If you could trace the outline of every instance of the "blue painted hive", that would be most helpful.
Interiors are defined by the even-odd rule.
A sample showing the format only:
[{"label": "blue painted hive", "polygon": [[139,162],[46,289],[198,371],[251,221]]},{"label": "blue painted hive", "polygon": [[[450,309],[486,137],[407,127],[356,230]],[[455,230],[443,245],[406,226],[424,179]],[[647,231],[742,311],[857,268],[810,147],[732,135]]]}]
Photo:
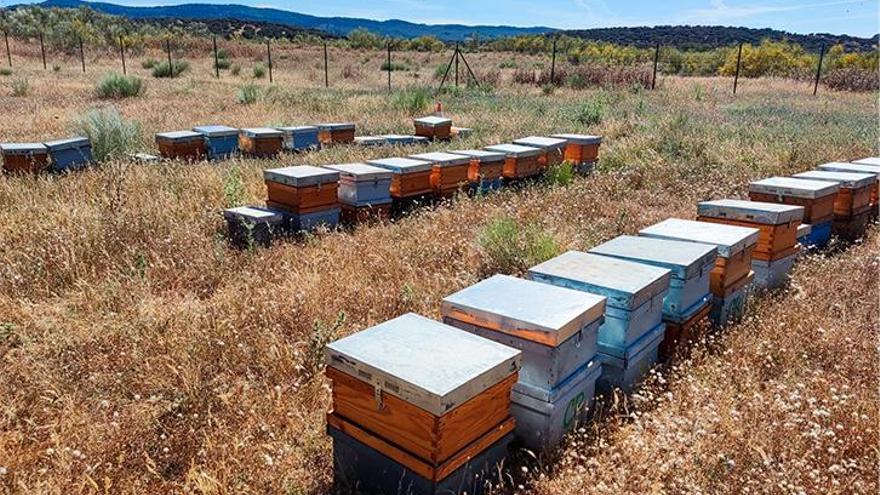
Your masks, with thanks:
[{"label": "blue painted hive", "polygon": [[389,204],[392,200],[390,190],[392,171],[363,163],[350,163],[346,164],[330,165],[324,167],[340,173],[338,195],[339,202],[356,207],[364,206]]},{"label": "blue painted hive", "polygon": [[52,170],[57,171],[61,171],[78,169],[87,166],[92,160],[92,149],[90,141],[87,137],[75,137],[71,138],[51,141],[44,143],[49,152]]},{"label": "blue painted hive", "polygon": [[710,300],[710,273],[716,263],[717,250],[715,246],[677,241],[630,236],[620,236],[590,250],[590,253],[636,262],[671,270],[670,289],[663,302],[663,317],[668,321],[679,323],[683,322],[704,307]]},{"label": "blue painted hive", "polygon": [[392,145],[407,145],[415,143],[415,136],[409,135],[386,134],[386,135],[379,136],[384,139],[387,144]]},{"label": "blue painted hive", "polygon": [[321,145],[318,135],[319,131],[318,126],[286,126],[276,128],[284,134],[283,146],[285,150],[300,152],[320,149]]},{"label": "blue painted hive", "polygon": [[213,160],[222,159],[230,157],[238,152],[238,139],[239,129],[223,125],[206,125],[194,127],[193,131],[203,135],[205,139],[207,153],[209,158]]},{"label": "blue painted hive", "polygon": [[574,251],[570,251],[529,269],[529,275],[533,280],[601,295],[607,297],[605,321],[599,330],[598,344],[600,353],[620,357],[625,356],[634,343],[662,322],[663,300],[669,290],[671,275],[670,270],[604,256]]},{"label": "blue painted hive", "polygon": [[601,355],[602,373],[597,383],[597,389],[601,392],[607,392],[617,387],[628,393],[643,379],[658,360],[659,356],[659,347],[664,339],[665,331],[665,323],[661,322],[635,342],[621,356]]}]

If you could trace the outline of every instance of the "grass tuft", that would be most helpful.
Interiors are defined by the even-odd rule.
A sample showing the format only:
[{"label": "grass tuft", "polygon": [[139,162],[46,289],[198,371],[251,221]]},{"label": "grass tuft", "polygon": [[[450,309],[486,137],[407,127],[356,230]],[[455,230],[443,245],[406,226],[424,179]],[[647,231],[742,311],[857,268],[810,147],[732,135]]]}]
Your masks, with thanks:
[{"label": "grass tuft", "polygon": [[559,244],[553,236],[536,223],[529,223],[522,227],[516,219],[509,217],[503,217],[494,219],[480,231],[477,237],[477,242],[485,256],[484,268],[487,273],[522,274],[530,267],[547,260],[559,254],[560,250]]},{"label": "grass tuft", "polygon": [[92,146],[93,158],[99,162],[121,158],[130,153],[138,150],[142,144],[141,129],[137,122],[128,120],[122,117],[114,107],[107,107],[89,110],[78,118],[74,123],[76,132],[89,138]]},{"label": "grass tuft", "polygon": [[110,73],[101,80],[96,89],[96,93],[99,98],[106,99],[119,99],[139,96],[143,93],[145,86],[142,79],[136,76],[127,76],[116,73]]},{"label": "grass tuft", "polygon": [[167,61],[156,64],[152,68],[152,76],[156,78],[163,78],[176,77],[189,69],[189,62],[182,60],[173,60],[170,66]]}]

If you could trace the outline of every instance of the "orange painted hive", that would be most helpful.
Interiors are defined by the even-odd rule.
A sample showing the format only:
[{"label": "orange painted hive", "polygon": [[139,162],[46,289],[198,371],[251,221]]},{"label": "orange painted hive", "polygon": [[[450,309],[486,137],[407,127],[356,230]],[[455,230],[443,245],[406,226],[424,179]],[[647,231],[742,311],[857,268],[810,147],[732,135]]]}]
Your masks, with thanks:
[{"label": "orange painted hive", "polygon": [[539,164],[545,169],[559,164],[564,161],[564,154],[567,143],[566,139],[553,138],[534,136],[514,140],[512,144],[536,148],[540,149],[542,152],[539,159]]},{"label": "orange painted hive", "polygon": [[284,133],[278,129],[268,128],[246,128],[240,130],[239,139],[239,149],[244,153],[256,157],[274,157],[283,150]]},{"label": "orange painted hive", "polygon": [[871,165],[847,163],[833,162],[821,165],[818,167],[820,170],[846,173],[853,173],[874,175],[877,179],[871,188],[869,203],[876,213],[877,206],[880,201],[880,167]]},{"label": "orange painted hive", "polygon": [[483,148],[488,151],[504,153],[506,158],[503,170],[503,176],[507,179],[519,179],[531,177],[538,175],[544,170],[538,160],[542,154],[542,150],[538,148],[524,146],[512,144],[493,145]]},{"label": "orange painted hive", "polygon": [[368,161],[367,164],[382,168],[393,172],[390,189],[392,198],[399,199],[413,198],[432,193],[433,189],[431,184],[432,162],[416,159],[395,157]]},{"label": "orange painted hive", "polygon": [[0,152],[3,158],[3,168],[8,173],[33,173],[45,171],[49,168],[49,150],[44,144],[38,143],[4,143],[0,145]]},{"label": "orange painted hive", "polygon": [[353,224],[375,222],[387,220],[390,218],[391,208],[391,203],[370,205],[370,204],[359,206],[341,203],[341,214],[340,218],[343,223],[349,224]]},{"label": "orange painted hive", "polygon": [[737,200],[702,201],[698,206],[698,220],[706,222],[720,223],[745,227],[757,228],[760,232],[758,242],[752,256],[753,260],[774,261],[793,255],[797,252],[797,230],[803,219],[804,207],[790,205]]},{"label": "orange painted hive", "polygon": [[878,176],[870,174],[827,171],[809,171],[794,175],[795,178],[799,178],[837,183],[840,187],[837,194],[834,205],[834,221],[845,221],[862,214],[870,210],[871,190],[876,183]]},{"label": "orange painted hive", "polygon": [[339,173],[332,170],[304,165],[264,170],[264,177],[268,194],[268,204],[298,214],[311,213],[338,207],[337,188],[338,190]]},{"label": "orange painted hive", "polygon": [[324,145],[338,143],[353,143],[355,140],[356,127],[354,123],[339,122],[341,123],[334,123],[322,124],[318,126],[318,137],[320,142]]},{"label": "orange painted hive", "polygon": [[189,161],[196,161],[204,159],[207,155],[207,143],[203,134],[193,131],[186,130],[184,131],[178,131],[158,133],[154,136],[159,149],[161,156],[168,159],[177,159]]},{"label": "orange painted hive", "polygon": [[773,177],[767,179],[751,182],[749,188],[749,196],[752,201],[800,206],[804,208],[804,216],[803,223],[817,225],[833,220],[834,214],[834,205],[839,187],[838,183],[785,177]]},{"label": "orange painted hive", "polygon": [[452,128],[452,120],[448,118],[436,116],[430,116],[414,119],[415,135],[425,137],[432,140],[439,139],[443,140],[451,138]]},{"label": "orange painted hive", "polygon": [[475,184],[482,182],[493,182],[502,179],[506,155],[502,153],[475,149],[469,150],[454,150],[449,153],[457,154],[469,157],[470,161],[468,173],[468,181]]},{"label": "orange painted hive", "polygon": [[469,180],[470,158],[462,155],[440,152],[431,152],[422,154],[410,155],[408,158],[430,162],[432,166],[431,178],[430,178],[432,189],[436,195],[445,197],[450,196],[469,185]]},{"label": "orange painted hive", "polygon": [[561,139],[565,139],[567,142],[565,149],[565,160],[578,164],[594,162],[598,160],[599,150],[602,140],[602,136],[575,134],[556,134],[550,137]]},{"label": "orange painted hive", "polygon": [[676,351],[692,342],[695,336],[695,332],[701,324],[706,323],[710,312],[712,308],[708,301],[699,311],[687,320],[680,323],[676,323],[667,321],[664,339],[661,344],[659,351],[662,359],[667,359],[673,356]]}]

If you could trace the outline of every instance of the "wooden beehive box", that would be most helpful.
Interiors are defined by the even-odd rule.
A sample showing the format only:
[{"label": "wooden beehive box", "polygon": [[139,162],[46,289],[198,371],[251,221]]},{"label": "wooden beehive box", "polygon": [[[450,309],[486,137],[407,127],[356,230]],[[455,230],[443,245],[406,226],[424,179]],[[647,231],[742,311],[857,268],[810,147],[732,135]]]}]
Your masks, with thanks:
[{"label": "wooden beehive box", "polygon": [[869,165],[833,162],[818,166],[820,170],[849,173],[868,174],[875,175],[878,179],[871,188],[870,200],[870,205],[875,208],[878,204],[878,186],[880,186],[880,167]]},{"label": "wooden beehive box", "polygon": [[385,141],[389,145],[409,145],[415,143],[415,137],[411,135],[385,134],[381,136]]},{"label": "wooden beehive box", "polygon": [[431,152],[420,154],[410,155],[409,158],[426,161],[432,163],[431,184],[434,193],[440,196],[449,196],[465,187],[467,187],[469,183],[468,175],[470,166],[470,158],[462,155],[440,152]]},{"label": "wooden beehive box", "polygon": [[756,228],[760,231],[758,243],[752,255],[753,260],[773,261],[793,255],[797,252],[797,229],[803,218],[804,208],[800,206],[750,201],[725,199],[713,201],[703,201],[698,204],[698,220],[700,221]]},{"label": "wooden beehive box", "polygon": [[227,158],[235,155],[238,151],[238,139],[239,129],[223,125],[206,125],[194,127],[192,131],[202,134],[205,140],[207,154],[209,158],[213,160]]},{"label": "wooden beehive box", "polygon": [[695,332],[699,326],[707,321],[712,308],[710,301],[706,301],[699,309],[700,310],[693,314],[688,319],[680,322],[666,322],[666,328],[664,338],[660,346],[659,352],[661,359],[667,359],[673,356],[683,346],[689,344],[695,336]]},{"label": "wooden beehive box", "polygon": [[339,180],[338,199],[344,206],[357,207],[388,204],[392,200],[390,190],[393,173],[386,169],[363,163],[349,163],[325,166],[325,168],[338,172],[340,176]]},{"label": "wooden beehive box", "polygon": [[752,253],[757,245],[760,230],[753,228],[672,218],[639,231],[640,236],[700,243],[714,245],[718,250],[715,267],[710,274],[710,289],[715,296],[723,296],[725,290],[740,281],[751,272]]},{"label": "wooden beehive box", "polygon": [[529,147],[512,144],[502,144],[485,147],[484,149],[488,151],[504,153],[506,157],[503,172],[505,178],[510,179],[519,179],[532,177],[541,173],[542,169],[539,160],[542,152],[539,148]]},{"label": "wooden beehive box", "polygon": [[368,147],[375,147],[387,145],[387,141],[383,137],[379,136],[356,136],[354,142],[354,144],[361,146]]},{"label": "wooden beehive box", "polygon": [[425,137],[432,140],[439,139],[443,140],[451,138],[452,120],[448,118],[435,116],[425,117],[414,119],[415,135]]},{"label": "wooden beehive box", "polygon": [[669,290],[671,273],[668,269],[592,254],[574,251],[569,251],[563,254],[529,269],[529,277],[536,281],[596,294],[607,298],[605,320],[599,330],[598,346],[601,353],[614,356],[624,356],[627,349],[648,332],[662,322],[663,300]]},{"label": "wooden beehive box", "polygon": [[516,382],[522,354],[517,350],[420,316],[410,313],[329,344],[326,349],[327,373],[332,382],[332,414],[362,428],[434,466],[440,465],[503,424],[510,422],[510,392]]},{"label": "wooden beehive box", "polygon": [[372,203],[360,206],[341,203],[341,211],[340,218],[341,222],[350,225],[363,223],[378,222],[388,220],[391,216],[392,199],[382,203]]},{"label": "wooden beehive box", "polygon": [[545,169],[559,164],[565,160],[564,156],[567,140],[558,138],[534,136],[514,140],[512,144],[537,148],[542,150],[539,161],[540,165]]},{"label": "wooden beehive box", "polygon": [[11,173],[33,173],[45,171],[49,166],[49,150],[43,143],[2,143],[0,146],[0,152],[3,158],[3,166],[6,172]]},{"label": "wooden beehive box", "polygon": [[877,176],[870,174],[851,173],[828,171],[809,171],[797,174],[792,177],[838,183],[840,187],[837,194],[834,205],[834,212],[835,220],[847,220],[870,210],[871,187],[876,184]]},{"label": "wooden beehive box", "polygon": [[240,130],[239,139],[239,147],[242,152],[248,155],[256,157],[269,158],[277,155],[283,150],[283,132],[276,129],[264,127],[258,128],[244,128]]},{"label": "wooden beehive box", "polygon": [[65,139],[49,141],[44,143],[49,152],[52,170],[58,172],[79,169],[86,166],[92,162],[92,149],[90,140],[86,137],[74,137]]},{"label": "wooden beehive box", "polygon": [[177,131],[158,133],[154,136],[162,157],[169,159],[178,159],[188,161],[196,161],[204,159],[206,155],[206,145],[204,136],[198,132],[187,130]]},{"label": "wooden beehive box", "polygon": [[248,248],[255,245],[267,246],[271,242],[273,235],[280,233],[283,226],[283,216],[280,212],[265,208],[253,206],[246,206],[226,209],[222,213],[227,222],[229,231],[229,237],[232,244],[240,248]]},{"label": "wooden beehive box", "polygon": [[322,144],[347,143],[353,143],[355,138],[356,127],[354,123],[337,122],[318,125],[318,138]]},{"label": "wooden beehive box", "polygon": [[268,200],[273,204],[281,205],[287,210],[300,214],[309,213],[337,207],[338,200],[337,196],[339,176],[339,172],[329,169],[305,165],[264,170],[264,179],[267,186]]},{"label": "wooden beehive box", "polygon": [[431,180],[432,168],[431,162],[409,158],[394,157],[385,159],[369,160],[367,164],[383,168],[392,172],[392,179],[390,189],[392,197],[401,199],[421,196],[432,192]]},{"label": "wooden beehive box", "polygon": [[602,136],[575,134],[555,134],[550,137],[567,140],[564,156],[565,160],[578,164],[594,162],[598,160],[599,150],[602,140]]},{"label": "wooden beehive box", "polygon": [[285,150],[299,152],[319,149],[321,145],[319,138],[319,131],[317,126],[283,126],[276,128],[283,133],[283,147]]},{"label": "wooden beehive box", "polygon": [[506,156],[504,153],[473,149],[468,150],[455,150],[450,153],[466,156],[470,159],[468,174],[468,181],[473,184],[488,183],[494,183],[503,179],[503,172]]},{"label": "wooden beehive box", "polygon": [[663,302],[663,316],[666,321],[681,322],[687,319],[707,305],[710,298],[710,275],[717,257],[717,248],[711,245],[635,236],[621,236],[590,249],[590,253],[622,259],[667,269],[671,271],[670,288]]},{"label": "wooden beehive box", "polygon": [[834,213],[834,203],[839,187],[837,183],[785,177],[773,177],[767,179],[751,182],[749,188],[749,197],[753,201],[784,204],[804,207],[804,223],[819,224],[832,221]]}]

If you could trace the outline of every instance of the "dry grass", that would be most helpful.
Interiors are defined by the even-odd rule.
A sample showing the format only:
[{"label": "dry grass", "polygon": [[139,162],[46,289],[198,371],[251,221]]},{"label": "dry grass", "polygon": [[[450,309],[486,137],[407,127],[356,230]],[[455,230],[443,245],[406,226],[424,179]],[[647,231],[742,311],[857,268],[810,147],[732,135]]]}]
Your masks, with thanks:
[{"label": "dry grass", "polygon": [[[440,298],[477,280],[490,266],[476,241],[485,225],[507,216],[550,232],[560,248],[583,248],[671,216],[692,216],[696,200],[743,194],[749,179],[803,170],[818,162],[872,155],[877,142],[876,95],[824,94],[812,99],[806,86],[777,80],[745,81],[736,99],[729,94],[729,81],[717,79],[664,79],[659,91],[558,91],[549,96],[503,81],[495,94],[467,93],[442,95],[445,110],[460,124],[476,130],[461,146],[480,146],[524,135],[566,130],[604,134],[602,172],[567,186],[535,186],[481,198],[468,198],[388,224],[276,244],[271,249],[237,252],[225,245],[219,209],[225,205],[224,182],[232,169],[241,174],[244,200],[258,203],[265,195],[260,169],[281,164],[329,164],[415,150],[337,148],[270,161],[238,160],[214,164],[142,166],[121,161],[67,176],[0,177],[0,458],[2,492],[85,492],[324,493],[330,489],[330,449],[322,421],[329,397],[314,358],[325,341],[411,310],[436,317]],[[750,438],[797,485],[809,472],[793,472],[799,458],[828,471],[832,459],[856,458],[859,471],[845,478],[866,488],[876,479],[876,433],[866,428],[877,423],[874,340],[869,319],[871,307],[847,304],[851,293],[868,303],[874,286],[852,283],[854,273],[869,273],[870,246],[813,265],[827,268],[796,290],[761,308],[785,308],[782,319],[761,318],[734,330],[715,355],[684,366],[671,400],[648,407],[637,423],[605,430],[599,450],[583,450],[584,462],[558,464],[532,489],[550,493],[599,490],[596,480],[626,482],[625,489],[644,492],[656,486],[629,480],[614,470],[638,466],[633,479],[656,481],[658,489],[680,491],[699,486],[734,491],[739,476],[757,484],[764,472],[750,463],[757,453],[735,442]],[[355,120],[363,134],[409,130],[409,113],[382,92],[381,55],[365,52],[331,53],[339,67],[362,65],[361,76],[333,78],[334,89],[323,91],[318,51],[294,50],[278,62],[276,95],[246,106],[235,103],[235,89],[250,80],[249,61],[239,77],[210,78],[210,61],[196,64],[179,79],[152,80],[144,96],[117,103],[124,116],[140,121],[146,134],[213,121],[243,126],[280,122]],[[85,77],[68,67],[58,73],[44,73],[35,58],[23,71],[33,83],[31,97],[0,99],[2,140],[31,140],[63,134],[83,110],[98,103],[93,90],[109,61],[92,61]],[[836,457],[809,459],[812,447],[797,435],[813,430],[808,422],[789,427],[754,414],[762,400],[770,418],[777,396],[787,401],[800,376],[804,405],[811,394],[818,405],[844,395],[868,420],[841,419],[845,433],[861,424],[861,439],[846,434]],[[675,490],[659,463],[637,463],[636,459],[663,457],[690,462]],[[687,431],[688,442],[664,436],[716,418],[736,403],[743,419]],[[775,359],[764,375],[752,367],[738,375],[712,369],[766,355]],[[846,377],[850,390],[835,394],[812,378]],[[602,106],[601,122],[588,126],[579,123],[585,106]],[[413,54],[414,66],[426,67],[422,82],[430,79],[433,55]],[[808,307],[828,336],[793,316]],[[717,452],[730,456],[738,468],[717,471]],[[604,467],[600,474],[586,469],[595,461]],[[761,342],[784,342],[777,352]],[[678,425],[655,432],[653,424]],[[816,481],[807,491],[831,486]],[[841,354],[838,371],[828,363]],[[831,419],[814,419],[824,430]],[[789,322],[789,332],[773,321]],[[800,350],[815,359],[796,358]]]}]

